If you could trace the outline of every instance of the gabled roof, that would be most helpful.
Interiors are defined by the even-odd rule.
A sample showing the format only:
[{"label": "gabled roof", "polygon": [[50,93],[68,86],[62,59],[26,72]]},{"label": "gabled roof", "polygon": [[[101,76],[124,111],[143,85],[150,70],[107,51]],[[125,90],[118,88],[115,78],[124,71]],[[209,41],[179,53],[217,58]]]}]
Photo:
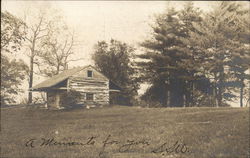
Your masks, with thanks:
[{"label": "gabled roof", "polygon": [[51,87],[67,79],[76,73],[88,67],[92,67],[94,69],[98,72],[93,66],[89,65],[90,66],[80,67],[74,68],[66,70],[57,75],[54,76],[46,80],[35,86],[29,89],[32,90],[37,90]]}]

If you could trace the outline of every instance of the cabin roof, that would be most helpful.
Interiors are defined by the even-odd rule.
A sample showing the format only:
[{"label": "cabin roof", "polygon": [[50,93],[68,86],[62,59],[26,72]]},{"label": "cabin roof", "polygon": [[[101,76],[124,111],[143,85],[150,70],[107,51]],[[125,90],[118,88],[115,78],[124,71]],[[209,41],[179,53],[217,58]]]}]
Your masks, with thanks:
[{"label": "cabin roof", "polygon": [[[53,86],[67,79],[76,73],[88,67],[92,67],[94,69],[98,72],[93,66],[89,65],[89,66],[82,67],[78,67],[70,69],[64,71],[59,74],[52,77],[29,89],[32,90],[45,89]],[[104,75],[103,76],[106,78]]]}]

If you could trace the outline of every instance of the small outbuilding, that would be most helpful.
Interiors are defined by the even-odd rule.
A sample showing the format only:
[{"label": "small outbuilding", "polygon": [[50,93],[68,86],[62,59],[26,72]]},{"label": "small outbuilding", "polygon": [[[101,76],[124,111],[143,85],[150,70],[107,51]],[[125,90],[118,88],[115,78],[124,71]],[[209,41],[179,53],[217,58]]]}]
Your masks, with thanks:
[{"label": "small outbuilding", "polygon": [[66,70],[61,73],[50,78],[31,88],[30,91],[42,91],[46,92],[47,96],[47,108],[60,108],[60,101],[65,95],[63,94],[73,91],[79,92],[81,98],[77,101],[79,105],[80,104],[87,106],[95,106],[100,105],[102,106],[109,105],[110,101],[110,94],[120,92],[121,88],[111,81],[105,76],[94,68],[94,67],[90,65],[85,67],[79,67],[71,69]]}]

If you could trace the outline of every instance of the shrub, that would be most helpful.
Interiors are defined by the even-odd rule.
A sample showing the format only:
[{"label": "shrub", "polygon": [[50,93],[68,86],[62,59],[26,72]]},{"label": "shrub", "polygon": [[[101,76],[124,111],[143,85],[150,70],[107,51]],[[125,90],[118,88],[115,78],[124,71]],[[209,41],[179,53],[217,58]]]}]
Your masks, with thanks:
[{"label": "shrub", "polygon": [[77,105],[77,103],[78,105],[81,98],[81,93],[79,91],[71,90],[72,91],[62,93],[61,96],[60,102],[60,106],[64,107],[65,108],[72,108],[72,107]]}]

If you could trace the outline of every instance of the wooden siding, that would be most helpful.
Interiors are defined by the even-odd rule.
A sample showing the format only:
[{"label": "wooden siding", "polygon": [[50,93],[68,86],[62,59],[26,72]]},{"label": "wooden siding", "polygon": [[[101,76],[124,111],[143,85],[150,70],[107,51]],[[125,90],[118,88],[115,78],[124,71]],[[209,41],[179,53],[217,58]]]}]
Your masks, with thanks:
[{"label": "wooden siding", "polygon": [[[81,104],[93,106],[99,106],[108,105],[110,100],[109,95],[109,87],[110,89],[109,81],[106,77],[97,71],[91,66],[90,66],[83,69],[71,76],[66,79],[55,85],[50,87],[47,92],[48,109],[49,108],[58,108],[60,107],[59,103],[63,96],[62,94],[65,93],[69,92],[71,90],[75,90],[79,92],[80,92],[80,100],[78,100],[78,104]],[[86,94],[89,93],[93,94],[93,100],[87,100],[86,98]],[[92,77],[88,77],[88,71],[92,71]]]},{"label": "wooden siding", "polygon": [[[88,82],[83,77],[80,81],[78,77],[75,81],[75,78],[70,78],[69,81],[69,88],[77,91],[81,92],[82,96],[82,98],[80,102],[83,103],[87,104],[90,103],[105,104],[109,104],[109,92],[108,85],[109,85],[108,81],[102,82],[104,81],[98,81],[92,82],[94,81]],[[93,93],[94,95],[94,100],[92,101],[87,101],[86,98],[86,93]]]},{"label": "wooden siding", "polygon": [[[74,90],[79,91],[82,95],[82,99],[81,97],[80,103],[87,104],[97,104],[104,105],[109,104],[109,80],[104,76],[91,67],[87,67],[87,68],[79,72],[68,79],[68,88]],[[89,100],[86,100],[86,95],[87,93],[91,93],[94,94],[94,99],[93,101]],[[88,77],[87,74],[88,70],[90,70],[93,72],[93,76],[92,77]]]},{"label": "wooden siding", "polygon": [[[72,76],[72,77],[76,77],[85,78],[87,80],[95,80],[104,81],[108,81],[108,78],[106,77],[102,74],[97,71],[91,66],[89,66],[73,75]],[[93,75],[92,77],[88,77],[87,73],[89,69],[91,71],[93,72],[92,76]]]}]

